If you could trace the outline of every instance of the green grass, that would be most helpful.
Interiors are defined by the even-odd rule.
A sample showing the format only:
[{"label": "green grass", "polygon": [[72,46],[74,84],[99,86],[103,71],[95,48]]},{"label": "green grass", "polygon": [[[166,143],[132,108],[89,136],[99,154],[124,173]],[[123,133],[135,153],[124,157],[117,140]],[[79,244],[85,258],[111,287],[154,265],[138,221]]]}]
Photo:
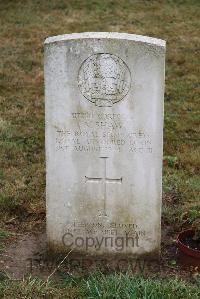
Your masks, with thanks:
[{"label": "green grass", "polygon": [[9,237],[10,233],[5,231],[0,231],[0,241],[8,237]]},{"label": "green grass", "polygon": [[160,299],[198,299],[200,295],[200,281],[198,276],[196,279],[196,284],[190,282],[186,285],[184,281],[176,278],[174,279],[154,279],[156,280],[149,279],[145,279],[141,277],[133,277],[123,274],[114,274],[106,275],[99,273],[96,274],[87,278],[77,279],[65,278],[58,285],[53,282],[47,282],[38,278],[30,277],[19,282],[14,281],[4,280],[0,283],[0,298],[16,298],[14,299],[23,298],[56,298],[79,299],[84,298],[91,299],[95,298],[104,299]]},{"label": "green grass", "polygon": [[4,242],[11,234],[9,232],[2,230],[0,230],[0,254],[4,249]]},{"label": "green grass", "polygon": [[[196,204],[200,201],[198,185],[194,183],[197,179],[200,169],[200,141],[199,137],[200,105],[198,97],[198,44],[199,40],[198,31],[200,16],[200,4],[199,0],[166,1],[162,0],[152,1],[122,0],[75,0],[52,0],[48,1],[40,0],[28,0],[23,2],[19,0],[13,1],[6,1],[0,0],[1,40],[0,51],[1,55],[0,86],[1,90],[0,103],[0,153],[1,157],[0,174],[0,186],[2,195],[0,199],[0,207],[7,212],[2,215],[2,219],[6,220],[11,214],[30,213],[45,212],[45,187],[44,128],[43,44],[43,42],[47,36],[73,32],[92,31],[114,31],[134,33],[158,37],[167,40],[166,71],[165,111],[164,146],[164,156],[168,158],[164,168],[164,189],[169,196],[174,187],[179,190],[181,197],[180,204],[183,209],[188,209],[187,202]],[[194,176],[194,180],[190,179]]]}]

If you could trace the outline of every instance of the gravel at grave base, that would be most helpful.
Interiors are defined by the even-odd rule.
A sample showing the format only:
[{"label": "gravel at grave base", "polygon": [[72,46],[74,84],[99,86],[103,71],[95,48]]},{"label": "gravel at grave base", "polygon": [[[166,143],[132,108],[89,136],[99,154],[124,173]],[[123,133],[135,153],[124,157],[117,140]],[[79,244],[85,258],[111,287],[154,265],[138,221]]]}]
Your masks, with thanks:
[{"label": "gravel at grave base", "polygon": [[[5,273],[10,279],[20,279],[31,274],[42,278],[46,278],[54,272],[61,260],[54,262],[45,260],[44,258],[47,251],[47,241],[45,232],[34,233],[30,232],[19,236],[14,242],[9,243],[3,253],[0,254],[0,272]],[[178,264],[178,257],[176,245],[172,242],[175,237],[175,233],[169,228],[165,228],[162,232],[162,253],[160,262],[148,262],[142,270],[140,264],[131,264],[129,268],[119,268],[116,270],[123,272],[131,271],[130,275],[139,273],[147,277],[156,277],[163,278],[175,275],[188,280],[192,280],[192,269],[186,267],[185,269]],[[66,269],[66,265],[62,265],[59,269],[64,275],[68,275],[76,277],[91,274],[96,268],[90,265],[89,266],[85,264],[85,269],[76,265],[68,264]],[[105,272],[113,272],[112,268],[101,269]],[[171,261],[176,261],[176,265],[170,264]],[[60,279],[55,272],[54,277]],[[138,265],[140,269],[136,269]]]}]

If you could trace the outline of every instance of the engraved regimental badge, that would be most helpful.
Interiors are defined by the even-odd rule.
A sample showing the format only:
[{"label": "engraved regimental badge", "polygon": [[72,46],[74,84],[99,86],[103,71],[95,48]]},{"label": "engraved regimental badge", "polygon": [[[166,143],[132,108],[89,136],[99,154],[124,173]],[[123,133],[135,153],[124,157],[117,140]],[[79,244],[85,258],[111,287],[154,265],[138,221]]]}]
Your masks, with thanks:
[{"label": "engraved regimental badge", "polygon": [[81,92],[86,99],[93,103],[97,106],[102,107],[110,107],[114,104],[122,100],[127,94],[129,92],[131,81],[130,71],[129,71],[128,67],[122,59],[114,55],[105,53],[107,54],[98,53],[91,56],[86,59],[82,64],[79,70],[78,77],[78,84]]}]

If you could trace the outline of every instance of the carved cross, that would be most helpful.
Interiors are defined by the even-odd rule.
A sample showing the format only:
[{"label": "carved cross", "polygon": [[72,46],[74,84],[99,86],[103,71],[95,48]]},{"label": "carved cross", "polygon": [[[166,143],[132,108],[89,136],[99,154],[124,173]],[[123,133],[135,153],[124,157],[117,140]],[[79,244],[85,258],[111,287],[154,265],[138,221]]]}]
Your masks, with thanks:
[{"label": "carved cross", "polygon": [[106,162],[108,158],[109,157],[100,157],[100,159],[103,159],[104,163],[104,173],[103,177],[89,177],[85,176],[86,182],[95,183],[102,183],[103,189],[103,200],[104,204],[103,209],[103,216],[107,216],[106,210],[107,208],[107,183],[122,183],[122,177],[120,178],[107,178],[107,173],[106,171],[107,167]]}]

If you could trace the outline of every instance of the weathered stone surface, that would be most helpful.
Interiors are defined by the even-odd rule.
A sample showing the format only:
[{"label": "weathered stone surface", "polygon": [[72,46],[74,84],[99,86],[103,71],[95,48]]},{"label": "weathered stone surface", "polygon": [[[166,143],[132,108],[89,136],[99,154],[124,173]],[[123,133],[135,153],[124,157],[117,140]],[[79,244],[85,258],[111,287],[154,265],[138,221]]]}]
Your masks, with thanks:
[{"label": "weathered stone surface", "polygon": [[52,247],[86,254],[97,255],[109,254],[114,255],[157,256],[160,248],[160,236],[162,168],[163,95],[164,91],[164,73],[165,41],[147,37],[121,33],[82,33],[80,34],[69,34],[48,38],[45,42],[45,89],[46,123],[47,211],[47,231],[49,243]]}]

